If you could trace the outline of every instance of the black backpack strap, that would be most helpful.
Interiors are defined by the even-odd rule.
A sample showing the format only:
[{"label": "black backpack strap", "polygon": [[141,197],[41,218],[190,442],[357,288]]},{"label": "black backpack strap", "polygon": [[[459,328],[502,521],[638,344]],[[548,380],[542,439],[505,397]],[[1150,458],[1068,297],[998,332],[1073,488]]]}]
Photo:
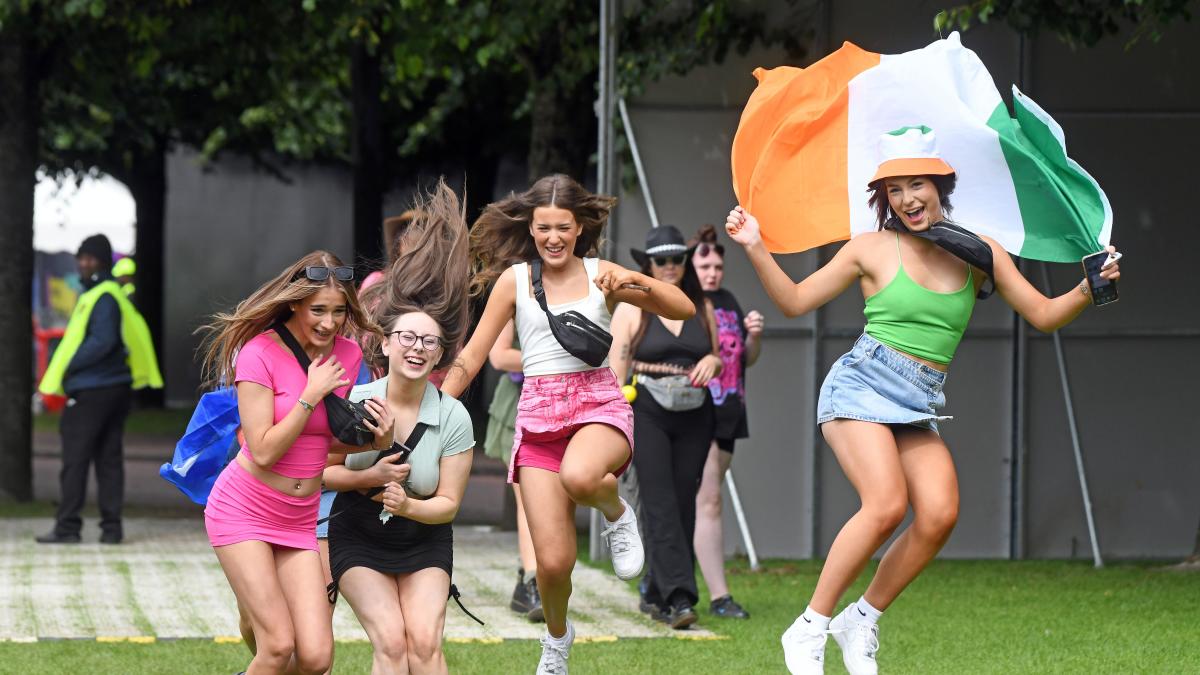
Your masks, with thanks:
[{"label": "black backpack strap", "polygon": [[548,314],[551,314],[546,301],[545,293],[542,281],[542,260],[539,258],[530,262],[531,276],[531,284],[535,298],[543,311]]},{"label": "black backpack strap", "polygon": [[303,370],[307,371],[311,361],[296,339],[288,329],[283,321],[276,321],[271,327],[294,355]]},{"label": "black backpack strap", "polygon": [[461,595],[455,584],[450,584],[449,597],[455,600],[456,603],[466,615],[481,625],[486,625],[485,623],[465,608],[460,598]]}]

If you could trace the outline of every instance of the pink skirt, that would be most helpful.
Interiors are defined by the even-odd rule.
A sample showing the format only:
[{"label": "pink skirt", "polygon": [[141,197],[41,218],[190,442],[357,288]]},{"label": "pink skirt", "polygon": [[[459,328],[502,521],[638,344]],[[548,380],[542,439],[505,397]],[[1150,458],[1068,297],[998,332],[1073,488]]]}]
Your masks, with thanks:
[{"label": "pink skirt", "polygon": [[212,488],[204,511],[206,530],[212,546],[217,547],[253,540],[296,549],[318,550],[315,528],[318,517],[320,492],[304,497],[296,497],[282,493],[257,479],[234,460],[225,467]]},{"label": "pink skirt", "polygon": [[568,444],[575,432],[586,425],[599,423],[609,425],[624,434],[631,449],[630,457],[614,474],[620,477],[632,461],[633,437],[633,412],[620,389],[612,370],[606,367],[579,372],[525,378],[517,408],[513,449],[508,478],[509,483],[519,482],[517,467],[526,466],[558,472]]}]

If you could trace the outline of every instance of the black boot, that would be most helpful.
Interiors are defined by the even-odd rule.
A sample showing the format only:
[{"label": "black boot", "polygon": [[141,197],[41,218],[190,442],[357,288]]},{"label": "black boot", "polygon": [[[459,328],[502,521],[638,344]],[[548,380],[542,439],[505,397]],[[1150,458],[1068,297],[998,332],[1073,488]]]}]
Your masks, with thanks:
[{"label": "black boot", "polygon": [[544,622],[544,615],[540,592],[537,585],[536,574],[525,581],[526,593],[528,599],[529,609],[526,613],[527,619],[533,622]]},{"label": "black boot", "polygon": [[[529,587],[524,578],[524,568],[518,569],[518,579],[511,598],[510,605],[511,610],[520,614],[527,614],[531,609],[529,593]],[[540,610],[540,599],[538,605]],[[534,585],[536,592],[536,582]]]}]

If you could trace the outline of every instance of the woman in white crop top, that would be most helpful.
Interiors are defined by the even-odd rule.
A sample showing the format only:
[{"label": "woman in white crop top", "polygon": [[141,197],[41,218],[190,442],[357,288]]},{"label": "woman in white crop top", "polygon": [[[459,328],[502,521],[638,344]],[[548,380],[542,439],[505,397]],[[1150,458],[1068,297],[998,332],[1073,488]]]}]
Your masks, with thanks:
[{"label": "woman in white crop top", "polygon": [[632,413],[607,362],[594,369],[560,347],[531,291],[530,261],[540,258],[547,305],[555,315],[574,309],[607,331],[613,308],[624,301],[672,320],[692,317],[695,305],[678,288],[595,257],[602,231],[616,199],[590,193],[566,175],[551,175],[538,180],[529,190],[489,205],[471,230],[471,249],[475,267],[471,296],[491,290],[480,323],[443,384],[442,391],[457,398],[474,377],[507,321],[514,318],[521,344],[525,379],[519,405],[509,480],[520,481],[537,562],[537,579],[547,625],[538,672],[564,672],[574,634],[566,615],[576,551],[574,516],[576,503],[599,509],[609,523],[604,532],[618,577],[629,580],[641,571],[644,557],[633,511],[617,495],[617,478],[630,463],[632,452]]}]

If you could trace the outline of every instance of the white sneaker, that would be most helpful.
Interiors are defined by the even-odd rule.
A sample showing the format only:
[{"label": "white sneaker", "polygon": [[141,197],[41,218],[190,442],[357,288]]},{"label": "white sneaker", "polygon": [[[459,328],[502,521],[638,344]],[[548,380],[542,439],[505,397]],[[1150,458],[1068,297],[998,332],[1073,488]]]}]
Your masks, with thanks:
[{"label": "white sneaker", "polygon": [[552,638],[548,633],[541,638],[542,654],[535,675],[567,675],[569,654],[575,635],[574,627],[568,620],[566,633],[562,639]]},{"label": "white sneaker", "polygon": [[878,634],[879,630],[877,624],[859,620],[851,613],[856,611],[853,603],[831,620],[829,631],[842,650],[843,662],[850,675],[877,675],[878,671],[876,656],[879,647]]},{"label": "white sneaker", "polygon": [[609,523],[601,533],[611,551],[614,573],[623,580],[631,580],[642,572],[644,561],[644,551],[634,510],[622,497],[619,499],[626,509],[617,521]]},{"label": "white sneaker", "polygon": [[792,675],[823,675],[824,650],[827,638],[826,632],[815,627],[801,616],[786,630],[781,639],[784,652],[786,666]]}]

